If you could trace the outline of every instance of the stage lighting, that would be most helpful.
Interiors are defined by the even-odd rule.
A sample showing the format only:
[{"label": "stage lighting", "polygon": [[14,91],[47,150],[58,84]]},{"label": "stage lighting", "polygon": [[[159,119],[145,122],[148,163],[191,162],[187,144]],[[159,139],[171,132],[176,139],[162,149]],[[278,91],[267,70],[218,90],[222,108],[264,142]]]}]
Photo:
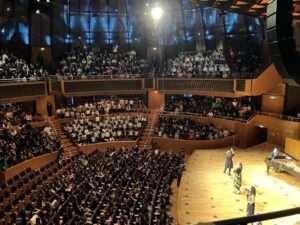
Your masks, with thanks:
[{"label": "stage lighting", "polygon": [[36,14],[40,14],[40,10],[38,8],[35,12]]},{"label": "stage lighting", "polygon": [[151,12],[151,14],[153,18],[153,19],[158,20],[161,18],[163,12],[161,8],[157,6],[153,8]]}]

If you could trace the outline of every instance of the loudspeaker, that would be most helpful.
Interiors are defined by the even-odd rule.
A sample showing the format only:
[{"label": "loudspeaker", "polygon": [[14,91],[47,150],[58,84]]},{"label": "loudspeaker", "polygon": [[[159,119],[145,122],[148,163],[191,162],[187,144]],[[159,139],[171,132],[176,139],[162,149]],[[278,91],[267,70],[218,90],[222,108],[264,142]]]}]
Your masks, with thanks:
[{"label": "loudspeaker", "polygon": [[270,58],[276,67],[279,73],[283,77],[292,77],[296,76],[300,74],[300,66],[296,66],[299,62],[299,56],[296,50],[296,44],[293,38],[293,29],[292,25],[293,19],[293,0],[272,0],[269,4],[267,8],[267,38],[269,45]]}]

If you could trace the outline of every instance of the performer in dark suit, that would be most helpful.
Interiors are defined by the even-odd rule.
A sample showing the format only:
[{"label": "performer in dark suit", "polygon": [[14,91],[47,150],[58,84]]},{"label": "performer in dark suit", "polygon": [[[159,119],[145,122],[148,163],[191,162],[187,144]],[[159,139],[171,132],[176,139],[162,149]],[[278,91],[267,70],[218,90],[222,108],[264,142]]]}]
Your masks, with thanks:
[{"label": "performer in dark suit", "polygon": [[232,159],[235,154],[234,150],[233,149],[232,147],[231,149],[226,152],[225,159],[225,167],[223,172],[226,173],[227,168],[229,171],[229,173],[227,174],[231,175],[231,170],[233,167],[233,161]]},{"label": "performer in dark suit", "polygon": [[253,186],[249,187],[251,188],[245,188],[245,189],[247,192],[247,216],[251,216],[254,215],[255,209],[255,202],[256,192],[256,188]]},{"label": "performer in dark suit", "polygon": [[51,117],[52,115],[52,105],[49,101],[47,104],[47,106],[48,116]]}]

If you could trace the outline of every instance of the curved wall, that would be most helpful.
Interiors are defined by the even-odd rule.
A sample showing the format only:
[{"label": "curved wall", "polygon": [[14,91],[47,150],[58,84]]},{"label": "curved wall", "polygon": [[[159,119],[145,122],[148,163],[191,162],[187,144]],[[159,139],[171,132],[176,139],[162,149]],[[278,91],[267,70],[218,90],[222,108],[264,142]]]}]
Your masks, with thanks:
[{"label": "curved wall", "polygon": [[235,142],[235,139],[237,135],[233,135],[225,138],[213,140],[184,140],[168,138],[154,137],[153,136],[152,142],[158,144],[162,150],[168,151],[172,151],[179,152],[182,148],[188,154],[192,154],[194,150],[205,149],[212,149],[219,148],[230,147],[234,146]]},{"label": "curved wall", "polygon": [[29,167],[33,170],[36,170],[51,162],[55,160],[57,156],[57,152],[52,152],[54,153],[48,153],[25,161],[21,163],[11,167],[2,172],[0,176],[0,183],[2,184],[21,172]]}]

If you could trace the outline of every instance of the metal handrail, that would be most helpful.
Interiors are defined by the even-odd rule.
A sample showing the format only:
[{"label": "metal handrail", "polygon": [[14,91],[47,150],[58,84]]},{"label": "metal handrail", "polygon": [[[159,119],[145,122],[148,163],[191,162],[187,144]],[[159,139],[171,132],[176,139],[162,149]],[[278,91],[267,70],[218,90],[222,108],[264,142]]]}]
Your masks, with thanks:
[{"label": "metal handrail", "polygon": [[[212,222],[212,224],[217,225],[246,225],[249,223],[257,222],[274,219],[284,217],[300,214],[300,207],[295,207],[297,208],[293,208],[279,211],[272,212],[256,215],[246,217],[242,217],[230,219],[223,220],[217,221]],[[202,223],[198,223],[199,225]]]},{"label": "metal handrail", "polygon": [[[199,113],[181,112],[174,113],[176,112],[173,111],[163,111],[159,113],[162,115],[172,115],[189,116],[194,116],[209,117],[208,115]],[[223,119],[236,121],[243,122],[248,122],[254,118],[257,114],[257,111],[253,111],[253,114],[247,119],[238,118],[223,116],[218,116],[214,115],[213,117],[210,118],[214,118]]]}]

